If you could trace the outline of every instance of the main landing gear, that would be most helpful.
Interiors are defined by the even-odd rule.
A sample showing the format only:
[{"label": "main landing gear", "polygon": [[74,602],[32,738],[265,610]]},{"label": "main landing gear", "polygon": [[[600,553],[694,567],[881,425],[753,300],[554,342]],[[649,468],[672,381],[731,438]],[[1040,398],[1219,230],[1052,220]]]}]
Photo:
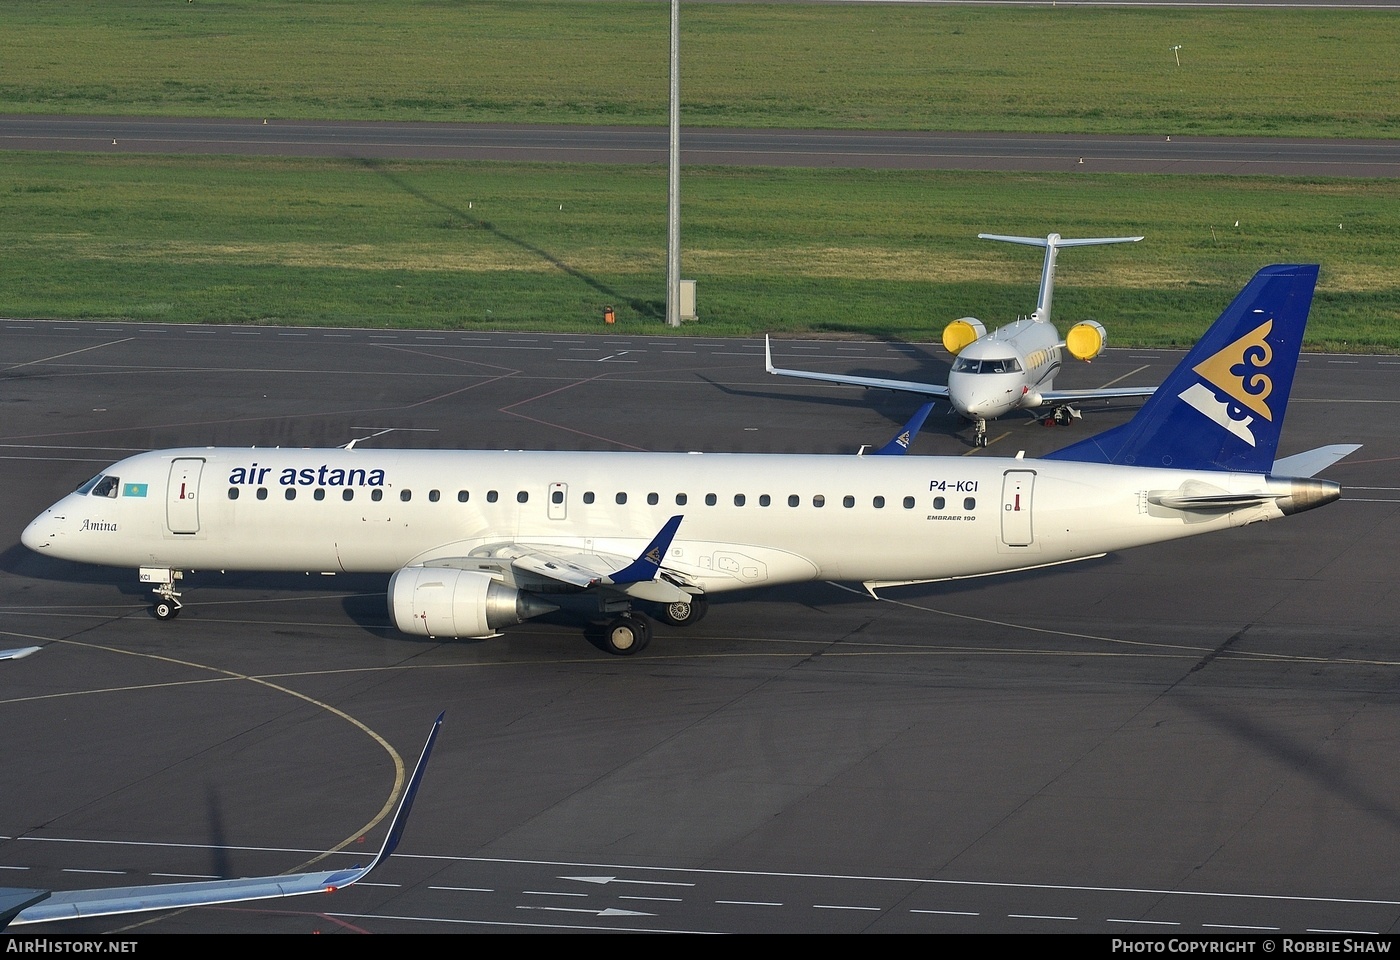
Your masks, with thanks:
[{"label": "main landing gear", "polygon": [[1058,425],[1063,426],[1068,426],[1075,420],[1081,418],[1081,413],[1074,407],[1067,405],[1055,406],[1048,416],[1044,417],[1041,421],[1044,426],[1049,427]]},{"label": "main landing gear", "polygon": [[[606,624],[603,635],[603,643],[608,652],[617,655],[632,655],[646,648],[652,638],[653,630],[651,623],[644,615],[632,610],[629,604],[619,610],[616,606],[604,611],[616,614]],[[680,601],[661,604],[657,611],[659,618],[669,624],[676,626],[689,626],[701,620],[708,609],[708,600],[702,596],[693,596],[689,602]]]}]

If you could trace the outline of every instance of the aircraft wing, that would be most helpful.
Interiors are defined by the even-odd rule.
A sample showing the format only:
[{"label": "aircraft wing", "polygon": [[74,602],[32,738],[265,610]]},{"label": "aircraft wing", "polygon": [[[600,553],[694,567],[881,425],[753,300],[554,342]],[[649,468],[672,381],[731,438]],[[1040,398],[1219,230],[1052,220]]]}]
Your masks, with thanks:
[{"label": "aircraft wing", "polygon": [[801,378],[824,382],[911,393],[931,397],[948,398],[948,386],[919,382],[795,370],[778,368],[773,365],[771,354],[771,339],[765,336],[765,367],[769,374]]},{"label": "aircraft wing", "polygon": [[427,761],[443,720],[440,713],[435,721],[402,797],[381,850],[367,865],[338,870],[260,877],[55,892],[34,902],[32,898],[45,892],[0,888],[0,911],[7,901],[32,903],[19,910],[9,923],[17,925],[258,900],[334,891],[360,881],[391,855],[398,844],[427,765]]},{"label": "aircraft wing", "polygon": [[1041,394],[1044,403],[1079,401],[1098,399],[1137,398],[1150,396],[1156,391],[1156,387],[1125,387],[1121,388],[1109,388],[1074,390],[1049,390]]},{"label": "aircraft wing", "polygon": [[660,602],[690,601],[692,594],[676,585],[682,580],[676,575],[661,576],[661,564],[684,516],[678,515],[671,517],[637,557],[605,552],[581,552],[577,548],[542,544],[513,544],[490,550],[492,556],[507,560],[515,571],[573,588],[614,587],[633,597]]}]

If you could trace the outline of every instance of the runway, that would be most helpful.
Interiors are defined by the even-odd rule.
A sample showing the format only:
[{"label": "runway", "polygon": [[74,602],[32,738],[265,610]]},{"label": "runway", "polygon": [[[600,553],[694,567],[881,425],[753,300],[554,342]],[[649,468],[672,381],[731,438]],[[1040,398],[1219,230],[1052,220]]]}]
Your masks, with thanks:
[{"label": "runway", "polygon": [[[1168,129],[1154,136],[683,128],[680,141],[682,164],[887,169],[1113,172],[1130,173],[1400,177],[1400,141],[1205,137],[1183,136]],[[478,124],[182,118],[136,118],[0,115],[0,150],[78,151],[99,153],[228,154],[275,156],[319,156],[371,159],[402,158],[659,165],[667,162],[668,131],[661,127]]]},{"label": "runway", "polygon": [[[490,641],[425,642],[391,630],[383,598],[387,578],[192,573],[179,620],[155,622],[134,572],[48,561],[17,544],[22,525],[62,494],[131,451],[190,444],[377,446],[850,453],[888,438],[918,402],[765,375],[761,342],[708,339],[154,325],[0,320],[0,472],[12,503],[2,522],[3,647],[42,644],[40,653],[1,664],[0,725],[9,786],[0,814],[0,884],[58,889],[269,873],[364,862],[382,842],[386,813],[437,712],[447,719],[399,853],[365,884],[330,895],[64,925],[65,932],[1024,932],[1134,933],[1393,932],[1400,928],[1397,732],[1400,727],[1400,652],[1395,642],[1400,499],[1394,357],[1306,355],[1295,380],[1281,455],[1342,441],[1364,448],[1323,474],[1345,487],[1341,502],[1293,518],[1040,572],[889,590],[879,602],[848,586],[822,583],[721,597],[693,628],[661,627],[645,652],[627,659],[604,654],[577,609],[525,623]],[[1090,407],[1072,428],[1003,419],[981,452],[940,412],[931,417],[912,455],[1034,456],[1129,417],[1132,405]],[[948,364],[935,344],[775,341],[780,364],[844,372],[942,379]],[[1068,367],[1060,387],[1159,382],[1180,353],[1113,349],[1093,364]]]}]

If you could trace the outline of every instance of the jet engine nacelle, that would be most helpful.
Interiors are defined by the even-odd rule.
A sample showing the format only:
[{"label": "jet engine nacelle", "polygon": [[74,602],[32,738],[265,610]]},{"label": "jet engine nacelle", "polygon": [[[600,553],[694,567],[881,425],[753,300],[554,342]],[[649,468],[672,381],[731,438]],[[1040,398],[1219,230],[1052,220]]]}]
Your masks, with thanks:
[{"label": "jet engine nacelle", "polygon": [[965,347],[986,335],[986,328],[981,321],[973,317],[965,317],[953,321],[946,327],[943,333],[942,341],[945,348],[951,354],[955,356],[961,352]]},{"label": "jet engine nacelle", "polygon": [[1086,361],[1094,359],[1102,352],[1106,344],[1106,332],[1103,326],[1091,319],[1074,325],[1069,331],[1066,337],[1066,348],[1075,359]]},{"label": "jet engine nacelle", "polygon": [[409,566],[398,570],[391,578],[388,589],[388,603],[390,614],[397,628],[404,633],[432,637],[486,638],[498,635],[498,628],[518,623],[558,608],[505,584],[486,573],[446,567]]}]

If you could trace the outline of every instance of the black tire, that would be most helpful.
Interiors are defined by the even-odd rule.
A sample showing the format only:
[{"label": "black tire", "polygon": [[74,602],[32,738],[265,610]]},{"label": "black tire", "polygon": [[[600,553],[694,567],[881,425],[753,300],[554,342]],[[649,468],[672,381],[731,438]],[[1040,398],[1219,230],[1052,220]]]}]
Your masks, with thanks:
[{"label": "black tire", "polygon": [[689,603],[679,602],[660,605],[659,618],[670,624],[678,626],[691,626],[703,618],[708,609],[708,600],[702,596],[695,596]]},{"label": "black tire", "polygon": [[606,628],[604,636],[604,643],[609,653],[621,656],[629,656],[643,650],[650,641],[651,633],[649,624],[642,618],[632,615],[623,615],[611,621]]},{"label": "black tire", "polygon": [[157,599],[153,604],[151,612],[156,619],[163,621],[173,620],[179,614],[179,608],[172,602],[161,599]]}]

